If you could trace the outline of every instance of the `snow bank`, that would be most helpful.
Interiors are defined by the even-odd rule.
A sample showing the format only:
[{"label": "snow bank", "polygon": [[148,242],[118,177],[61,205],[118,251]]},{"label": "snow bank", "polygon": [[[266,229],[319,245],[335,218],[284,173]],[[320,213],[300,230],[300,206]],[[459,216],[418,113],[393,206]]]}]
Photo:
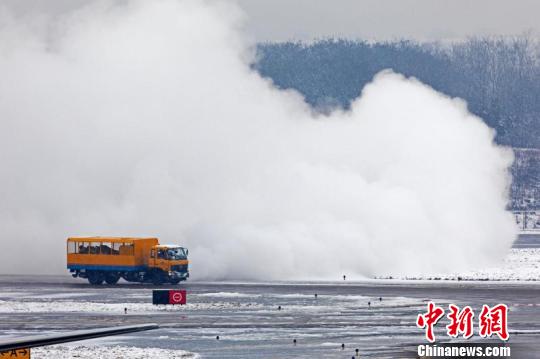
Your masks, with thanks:
[{"label": "snow bank", "polygon": [[520,249],[514,248],[510,252],[505,259],[502,266],[495,268],[487,268],[479,270],[466,272],[446,274],[447,275],[436,274],[401,277],[391,276],[395,279],[417,279],[440,280],[466,280],[516,281],[536,281],[540,280],[540,248],[524,248]]},{"label": "snow bank", "polygon": [[137,359],[157,358],[176,359],[197,359],[201,357],[197,354],[181,350],[174,350],[154,348],[143,348],[120,346],[107,347],[99,346],[59,346],[51,346],[32,349],[32,358],[37,359],[45,358],[66,359],[76,358],[83,359]]},{"label": "snow bank", "polygon": [[208,293],[196,294],[201,297],[222,298],[257,298],[261,296],[258,294],[241,293],[237,292],[217,292],[213,293]]},{"label": "snow bank", "polygon": [[[191,295],[189,304],[181,306],[156,306],[149,303],[111,303],[87,301],[83,299],[78,301],[70,300],[53,301],[29,299],[20,299],[0,300],[0,313],[96,313],[114,315],[124,314],[124,308],[127,308],[129,315],[139,315],[168,312],[172,314],[176,313],[211,312],[237,311],[253,313],[272,313],[276,311],[276,302],[281,303],[283,312],[295,313],[318,312],[333,312],[367,307],[369,301],[372,308],[381,307],[402,307],[422,305],[421,300],[402,297],[385,298],[383,302],[374,297],[355,295],[319,295],[316,300],[313,295],[297,294],[278,295],[274,294],[262,294],[255,297],[250,296],[244,297],[234,292],[218,292],[220,293],[197,294]],[[207,300],[214,297],[209,294],[214,294],[218,301]]]},{"label": "snow bank", "polygon": [[239,307],[252,308],[262,307],[262,305],[255,303],[239,303],[233,302],[191,303],[181,306],[156,306],[150,303],[109,303],[97,302],[75,301],[6,301],[0,300],[0,313],[21,313],[34,312],[38,313],[57,312],[69,313],[72,312],[100,313],[105,314],[123,314],[126,307],[129,314],[143,314],[161,312],[179,312],[187,310],[215,310],[238,309]]}]

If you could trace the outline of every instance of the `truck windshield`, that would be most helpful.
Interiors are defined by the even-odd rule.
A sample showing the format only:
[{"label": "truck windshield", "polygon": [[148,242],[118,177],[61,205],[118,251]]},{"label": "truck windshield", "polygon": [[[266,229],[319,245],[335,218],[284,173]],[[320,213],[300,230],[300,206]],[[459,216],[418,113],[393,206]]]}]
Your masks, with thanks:
[{"label": "truck windshield", "polygon": [[185,249],[180,247],[178,248],[174,248],[168,249],[167,253],[168,259],[173,260],[187,259],[187,254]]}]

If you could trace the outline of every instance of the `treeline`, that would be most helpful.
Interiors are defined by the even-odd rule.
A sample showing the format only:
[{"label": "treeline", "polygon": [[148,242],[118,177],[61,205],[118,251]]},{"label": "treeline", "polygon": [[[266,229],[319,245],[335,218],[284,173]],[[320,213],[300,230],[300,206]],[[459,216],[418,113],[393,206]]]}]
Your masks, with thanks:
[{"label": "treeline", "polygon": [[511,202],[509,206],[515,210],[540,210],[540,150],[536,149],[514,149],[515,159],[511,170],[513,179],[510,190]]},{"label": "treeline", "polygon": [[390,68],[407,76],[413,76],[436,89],[453,97],[460,97],[466,100],[471,111],[484,119],[489,126],[497,130],[497,143],[522,148],[540,148],[540,47],[536,41],[527,36],[511,38],[472,38],[466,41],[449,44],[430,43],[424,44],[408,41],[373,43],[364,41],[326,40],[308,44],[288,42],[284,43],[265,43],[258,46],[258,62],[253,65],[263,76],[270,77],[279,88],[293,88],[301,92],[312,106],[323,109],[335,106],[348,107],[351,101],[359,95],[363,87],[379,71]]}]

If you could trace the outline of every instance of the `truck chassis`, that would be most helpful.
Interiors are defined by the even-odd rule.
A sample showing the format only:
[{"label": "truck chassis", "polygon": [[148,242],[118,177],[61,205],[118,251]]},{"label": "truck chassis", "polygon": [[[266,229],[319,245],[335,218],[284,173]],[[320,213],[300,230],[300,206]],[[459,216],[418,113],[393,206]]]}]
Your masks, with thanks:
[{"label": "truck chassis", "polygon": [[75,277],[86,278],[91,285],[100,285],[104,283],[111,285],[117,284],[120,279],[121,278],[128,282],[151,283],[155,285],[159,285],[169,283],[175,285],[185,280],[189,277],[189,273],[170,272],[168,273],[158,268],[144,271],[119,271],[109,270],[87,269],[71,269],[72,276]]}]

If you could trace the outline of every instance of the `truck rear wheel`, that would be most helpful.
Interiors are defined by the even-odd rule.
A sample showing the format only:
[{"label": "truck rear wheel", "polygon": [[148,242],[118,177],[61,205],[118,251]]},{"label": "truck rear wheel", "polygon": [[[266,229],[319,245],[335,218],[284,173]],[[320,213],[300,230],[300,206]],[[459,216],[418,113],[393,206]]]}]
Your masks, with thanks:
[{"label": "truck rear wheel", "polygon": [[107,284],[112,285],[116,284],[119,280],[120,279],[120,275],[117,273],[110,273],[106,274],[104,279]]},{"label": "truck rear wheel", "polygon": [[104,280],[104,276],[100,272],[96,271],[88,271],[87,274],[88,282],[93,285],[100,285],[102,284]]}]

